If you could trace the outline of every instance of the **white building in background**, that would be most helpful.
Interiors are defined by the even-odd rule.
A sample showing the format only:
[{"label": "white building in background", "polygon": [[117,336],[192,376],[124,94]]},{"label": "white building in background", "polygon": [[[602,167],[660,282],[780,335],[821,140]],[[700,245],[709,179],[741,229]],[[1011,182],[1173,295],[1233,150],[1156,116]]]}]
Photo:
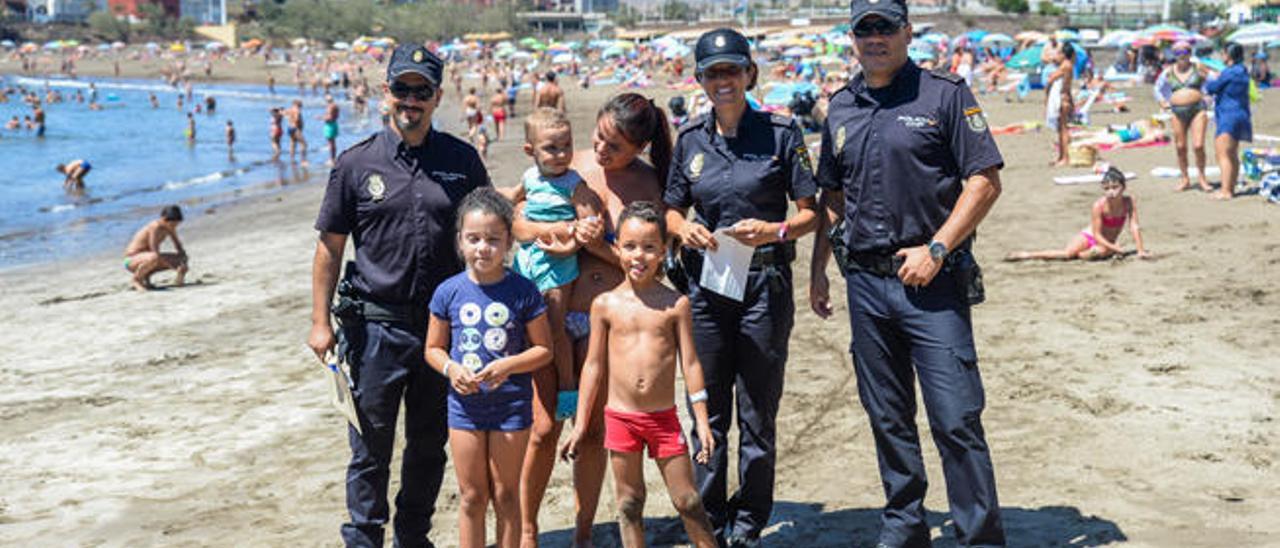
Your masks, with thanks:
[{"label": "white building in background", "polygon": [[89,14],[95,11],[107,9],[107,0],[30,0],[27,5],[28,17],[32,21],[41,23],[52,22],[83,22],[87,21]]}]

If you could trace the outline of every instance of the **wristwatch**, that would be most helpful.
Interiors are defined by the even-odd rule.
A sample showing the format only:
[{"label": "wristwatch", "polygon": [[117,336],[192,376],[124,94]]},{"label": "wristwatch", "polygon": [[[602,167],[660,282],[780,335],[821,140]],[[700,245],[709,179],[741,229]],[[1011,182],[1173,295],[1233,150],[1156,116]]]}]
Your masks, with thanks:
[{"label": "wristwatch", "polygon": [[928,248],[931,258],[939,263],[944,260],[949,252],[945,244],[935,240],[929,243]]}]

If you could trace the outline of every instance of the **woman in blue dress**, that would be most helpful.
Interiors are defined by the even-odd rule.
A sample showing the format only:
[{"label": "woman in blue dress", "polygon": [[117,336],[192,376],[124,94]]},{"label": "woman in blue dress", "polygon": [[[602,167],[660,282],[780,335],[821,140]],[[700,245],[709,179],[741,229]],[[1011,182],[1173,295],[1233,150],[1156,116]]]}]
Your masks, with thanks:
[{"label": "woman in blue dress", "polygon": [[1240,167],[1239,141],[1252,141],[1252,130],[1249,100],[1250,78],[1244,65],[1244,47],[1234,42],[1227,45],[1224,51],[1227,65],[1217,78],[1205,84],[1205,91],[1214,97],[1214,109],[1216,129],[1215,146],[1218,163],[1222,174],[1222,184],[1217,199],[1231,199],[1234,195],[1234,190]]}]

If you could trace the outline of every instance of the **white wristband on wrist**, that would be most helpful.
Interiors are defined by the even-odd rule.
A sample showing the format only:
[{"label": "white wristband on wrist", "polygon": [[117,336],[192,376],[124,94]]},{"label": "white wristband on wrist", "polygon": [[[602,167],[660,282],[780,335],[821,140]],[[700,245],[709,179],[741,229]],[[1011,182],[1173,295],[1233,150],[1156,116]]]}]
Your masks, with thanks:
[{"label": "white wristband on wrist", "polygon": [[446,360],[446,361],[442,369],[442,373],[447,379],[448,375],[448,371],[453,362],[452,360]]},{"label": "white wristband on wrist", "polygon": [[690,404],[695,403],[704,402],[708,400],[708,395],[705,389],[703,389],[689,395]]}]

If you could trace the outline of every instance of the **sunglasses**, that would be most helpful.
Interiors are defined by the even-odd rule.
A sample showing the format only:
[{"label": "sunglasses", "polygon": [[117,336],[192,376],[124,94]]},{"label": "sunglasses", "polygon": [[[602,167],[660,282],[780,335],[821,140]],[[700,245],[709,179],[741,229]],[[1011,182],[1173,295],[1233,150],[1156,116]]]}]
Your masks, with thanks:
[{"label": "sunglasses", "polygon": [[888,19],[878,18],[872,21],[860,23],[852,29],[854,36],[860,38],[865,38],[873,36],[890,36],[896,33],[902,26]]},{"label": "sunglasses", "polygon": [[413,86],[396,81],[389,86],[389,90],[393,97],[399,100],[404,100],[412,97],[419,101],[427,101],[434,97],[436,93],[436,88],[429,84],[418,86]]},{"label": "sunglasses", "polygon": [[713,80],[723,78],[734,78],[743,74],[745,70],[742,66],[731,64],[720,64],[708,68],[702,72],[701,76],[703,80]]},{"label": "sunglasses", "polygon": [[1180,49],[1178,50],[1174,50],[1173,53],[1176,56],[1183,56],[1188,55],[1192,52],[1189,50],[1184,49]]}]

